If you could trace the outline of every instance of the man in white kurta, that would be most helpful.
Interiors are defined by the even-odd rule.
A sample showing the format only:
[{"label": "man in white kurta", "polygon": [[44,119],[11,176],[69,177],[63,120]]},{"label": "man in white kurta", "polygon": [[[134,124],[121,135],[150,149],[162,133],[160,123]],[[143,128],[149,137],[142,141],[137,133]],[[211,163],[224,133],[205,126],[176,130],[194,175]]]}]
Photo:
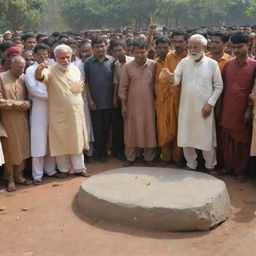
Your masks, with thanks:
[{"label": "man in white kurta", "polygon": [[34,48],[34,53],[35,63],[26,70],[25,77],[26,86],[29,94],[29,97],[32,101],[32,107],[30,113],[30,125],[31,145],[32,167],[32,174],[35,184],[39,184],[41,183],[44,172],[49,176],[57,176],[56,167],[55,158],[49,156],[48,143],[48,95],[47,90],[45,85],[35,79],[35,72],[39,64],[47,60],[48,54],[48,46],[43,44],[39,44]]},{"label": "man in white kurta", "polygon": [[50,66],[45,62],[41,63],[38,67],[35,74],[37,80],[43,82],[47,87],[49,107],[48,115],[49,119],[49,147],[51,156],[55,156],[58,168],[61,173],[58,178],[64,178],[68,176],[68,172],[72,169],[74,173],[84,176],[89,176],[85,169],[83,151],[84,149],[88,150],[88,140],[85,122],[82,94],[83,87],[83,83],[79,69],[75,65],[71,65],[72,49],[66,45],[60,45],[55,48],[54,52],[57,64]]},{"label": "man in white kurta", "polygon": [[[181,83],[181,93],[178,123],[178,146],[183,148],[184,155],[186,159],[188,168],[192,169],[196,169],[197,165],[197,158],[196,149],[202,150],[206,169],[210,170],[214,168],[217,163],[215,149],[217,145],[216,140],[215,122],[213,109],[223,89],[223,84],[219,67],[217,62],[205,56],[204,52],[208,41],[202,36],[197,34],[191,37],[189,45],[190,56],[181,60],[174,72],[174,76],[170,80],[173,86]],[[168,71],[165,70],[162,75],[168,77]]]}]

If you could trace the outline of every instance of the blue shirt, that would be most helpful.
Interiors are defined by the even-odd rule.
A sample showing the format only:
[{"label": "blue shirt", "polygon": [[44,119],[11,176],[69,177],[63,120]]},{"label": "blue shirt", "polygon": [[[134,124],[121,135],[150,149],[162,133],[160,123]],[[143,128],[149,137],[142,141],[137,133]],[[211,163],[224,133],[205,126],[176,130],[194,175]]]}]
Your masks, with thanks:
[{"label": "blue shirt", "polygon": [[110,56],[106,55],[104,61],[100,62],[93,56],[87,59],[84,64],[85,78],[85,82],[88,84],[91,96],[93,100],[96,105],[96,110],[112,108],[113,92],[113,85],[114,69],[115,59]]}]

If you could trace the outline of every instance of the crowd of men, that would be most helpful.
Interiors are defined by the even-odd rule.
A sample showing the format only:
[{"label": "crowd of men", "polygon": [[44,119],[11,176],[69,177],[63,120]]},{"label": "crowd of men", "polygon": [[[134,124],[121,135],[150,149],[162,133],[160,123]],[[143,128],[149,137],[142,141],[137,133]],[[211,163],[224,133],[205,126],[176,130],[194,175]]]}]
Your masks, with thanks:
[{"label": "crowd of men", "polygon": [[[63,33],[54,32],[50,35],[27,32],[28,33],[6,31],[0,38],[1,65],[0,70],[0,134],[1,138],[0,151],[0,162],[3,166],[3,177],[7,182],[7,192],[16,191],[16,184],[32,185],[32,181],[23,177],[23,172],[26,159],[32,157],[32,172],[33,182],[36,186],[42,183],[43,175],[65,179],[70,173],[86,177],[90,176],[85,165],[95,160],[103,164],[107,161],[110,153],[124,162],[124,166],[132,166],[138,158],[143,158],[147,166],[153,166],[158,158],[162,167],[174,162],[180,168],[185,161],[184,169],[197,170],[201,160],[204,164],[204,171],[216,175],[233,173],[237,182],[246,182],[250,168],[252,157],[256,155],[256,124],[254,104],[256,100],[256,26],[233,27],[229,29],[206,31],[204,27],[196,31],[177,30],[173,31],[162,30],[151,24],[148,31],[134,32],[131,28],[124,31],[107,32]],[[202,152],[202,159],[198,161],[198,151]]]}]

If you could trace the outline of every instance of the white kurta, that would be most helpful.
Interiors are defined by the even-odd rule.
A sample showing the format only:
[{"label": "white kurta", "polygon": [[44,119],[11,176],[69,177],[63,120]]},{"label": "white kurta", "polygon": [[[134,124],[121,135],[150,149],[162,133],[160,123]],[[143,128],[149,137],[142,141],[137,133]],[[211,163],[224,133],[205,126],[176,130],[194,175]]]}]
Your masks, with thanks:
[{"label": "white kurta", "polygon": [[[86,90],[85,88],[82,93],[82,97],[84,102],[84,109],[86,125],[87,130],[88,140],[89,142],[93,142],[94,140],[94,135],[92,125],[91,118],[88,101]],[[73,64],[79,68],[81,75],[83,79],[83,82],[85,79],[84,64],[81,59],[77,58],[71,63]]]},{"label": "white kurta", "polygon": [[202,110],[205,104],[208,103],[214,107],[223,89],[223,84],[220,70],[217,62],[208,57],[204,56],[199,62],[195,62],[190,56],[180,61],[174,72],[175,76],[175,85],[181,83],[181,93],[178,124],[178,147],[191,147],[206,151],[211,151],[213,147],[217,147],[216,136],[215,122],[214,115],[214,110],[206,120],[202,116]]},{"label": "white kurta", "polygon": [[31,148],[31,153],[32,157],[41,157],[47,155],[48,129],[48,96],[47,92],[46,87],[43,83],[39,82],[35,79],[35,71],[39,64],[35,63],[26,70],[25,79],[26,85],[29,95],[29,97],[32,101],[32,107],[30,112]]}]

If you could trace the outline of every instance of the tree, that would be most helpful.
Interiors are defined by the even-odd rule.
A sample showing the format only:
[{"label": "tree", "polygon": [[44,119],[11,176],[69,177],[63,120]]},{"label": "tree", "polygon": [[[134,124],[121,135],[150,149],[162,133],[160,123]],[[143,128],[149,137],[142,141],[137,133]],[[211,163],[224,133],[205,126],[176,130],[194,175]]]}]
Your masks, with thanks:
[{"label": "tree", "polygon": [[3,29],[9,28],[13,30],[25,29],[26,30],[31,30],[36,28],[40,22],[42,13],[44,8],[45,0],[0,0],[0,9],[1,21],[0,19],[1,28],[5,28]]},{"label": "tree", "polygon": [[249,2],[249,6],[247,10],[247,14],[251,16],[251,15],[255,15],[256,13],[256,1],[254,0],[250,0]]}]

